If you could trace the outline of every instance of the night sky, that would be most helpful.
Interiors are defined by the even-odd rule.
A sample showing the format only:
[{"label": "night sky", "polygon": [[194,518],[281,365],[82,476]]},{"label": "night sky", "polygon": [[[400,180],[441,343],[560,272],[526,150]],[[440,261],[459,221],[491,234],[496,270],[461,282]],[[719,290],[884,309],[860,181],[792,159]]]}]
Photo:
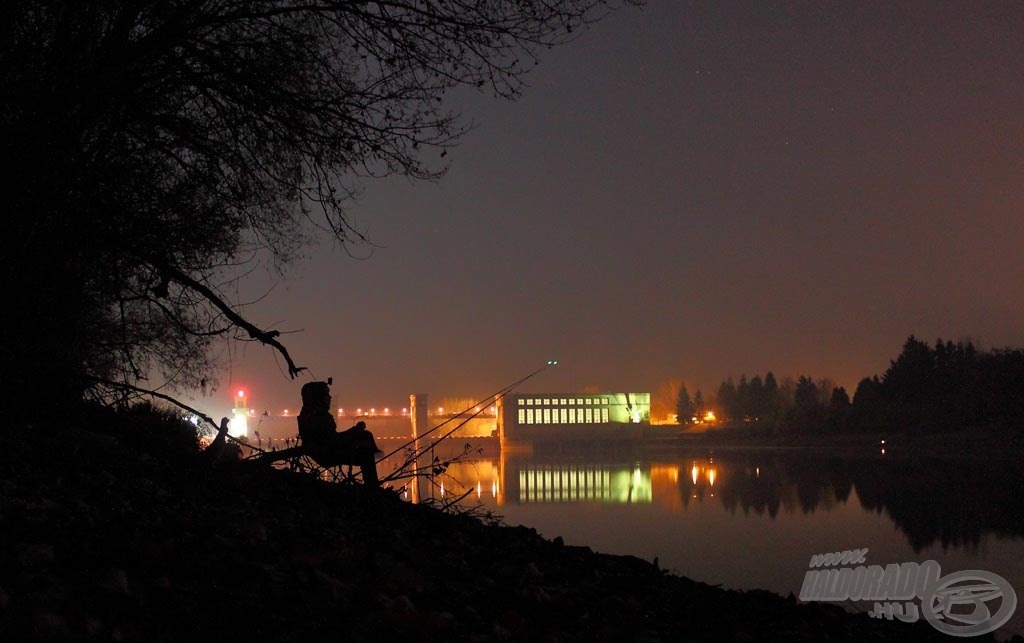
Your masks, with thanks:
[{"label": "night sky", "polygon": [[[971,339],[984,348],[1024,345],[1024,8],[1020,2],[787,3],[650,1],[646,8],[619,10],[568,45],[544,52],[521,100],[507,103],[476,93],[456,92],[450,104],[477,125],[445,159],[449,173],[436,184],[394,179],[367,182],[350,213],[378,247],[357,249],[358,260],[324,242],[277,283],[259,273],[237,294],[240,302],[271,289],[261,301],[244,309],[255,323],[287,332],[282,338],[295,359],[317,378],[334,377],[335,405],[403,406],[412,391],[444,396],[485,396],[555,357],[561,364],[524,385],[522,391],[653,391],[670,377],[709,394],[730,374],[830,377],[852,392],[862,376],[882,373],[910,333],[926,341]],[[299,406],[299,386],[310,378],[290,381],[270,348],[235,344],[215,395],[196,402],[216,415],[225,411],[233,388],[246,387],[253,407],[273,413]]]}]

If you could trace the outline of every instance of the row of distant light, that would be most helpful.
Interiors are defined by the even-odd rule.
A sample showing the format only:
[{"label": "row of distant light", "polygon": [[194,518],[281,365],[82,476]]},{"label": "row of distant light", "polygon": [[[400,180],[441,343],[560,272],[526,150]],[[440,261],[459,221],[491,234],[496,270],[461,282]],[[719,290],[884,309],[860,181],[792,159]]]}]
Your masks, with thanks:
[{"label": "row of distant light", "polygon": [[[355,416],[378,416],[377,409],[371,408],[365,411],[361,408],[355,409]],[[390,416],[391,412],[389,408],[384,408],[379,415]],[[402,408],[400,413],[403,417],[409,414],[408,408]],[[445,412],[443,407],[437,407],[437,415],[443,415]],[[338,416],[343,416],[345,412],[344,408],[339,408],[337,412]],[[289,409],[284,409],[282,415],[287,416],[291,413]],[[249,409],[249,415],[255,415],[255,409]],[[491,413],[496,412],[496,408],[491,406]],[[479,409],[475,412],[479,413]]]},{"label": "row of distant light", "polygon": [[[366,414],[372,416],[377,415],[377,408],[370,408]],[[382,411],[382,415],[388,416],[392,414],[389,408],[385,407]],[[364,410],[358,407],[355,412],[356,417],[364,415]],[[238,390],[237,397],[241,399],[245,398],[245,390]],[[443,407],[437,407],[437,415],[443,415],[445,411]],[[409,412],[407,407],[401,408],[401,415],[408,415]],[[339,408],[337,413],[340,416],[344,415],[344,408]],[[289,409],[284,409],[283,414],[285,417],[290,413]],[[255,415],[255,409],[249,409],[249,415]],[[475,413],[481,413],[480,407],[475,407]],[[492,414],[496,412],[496,407],[492,406],[491,410]]]},{"label": "row of distant light", "polygon": [[[365,415],[377,415],[377,410],[374,408],[370,408]],[[358,416],[364,415],[364,410],[358,407],[354,413]],[[391,414],[390,408],[384,408],[381,414],[386,416]],[[339,416],[344,415],[344,408],[339,408],[337,412]],[[408,408],[402,408],[401,415],[408,415]],[[284,412],[287,416],[288,413],[287,408]]]}]

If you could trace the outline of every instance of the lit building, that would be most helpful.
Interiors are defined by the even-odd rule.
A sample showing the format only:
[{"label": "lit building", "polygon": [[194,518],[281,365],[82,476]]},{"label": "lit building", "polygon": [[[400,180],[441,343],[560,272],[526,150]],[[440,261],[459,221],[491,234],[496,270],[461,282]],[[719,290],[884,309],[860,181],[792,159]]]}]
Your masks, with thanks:
[{"label": "lit building", "polygon": [[547,439],[585,439],[599,437],[633,437],[642,433],[641,428],[650,424],[650,393],[610,393],[588,394],[573,393],[559,394],[544,393],[540,394],[511,394],[503,396],[499,401],[497,412],[499,435],[503,441],[531,441]]}]

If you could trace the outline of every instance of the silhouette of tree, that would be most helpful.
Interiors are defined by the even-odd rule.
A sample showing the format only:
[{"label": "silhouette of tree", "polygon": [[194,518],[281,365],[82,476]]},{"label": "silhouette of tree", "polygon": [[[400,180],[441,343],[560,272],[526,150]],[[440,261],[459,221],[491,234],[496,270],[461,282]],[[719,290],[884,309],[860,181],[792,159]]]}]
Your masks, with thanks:
[{"label": "silhouette of tree", "polygon": [[1018,349],[987,352],[980,351],[971,343],[937,340],[934,348],[910,335],[903,346],[901,352],[882,376],[862,379],[857,388],[850,411],[850,428],[860,431],[934,431],[967,428],[1004,428],[1009,425],[1019,426],[1024,416],[1024,353]]},{"label": "silhouette of tree", "polygon": [[3,327],[4,373],[17,375],[3,391],[15,408],[35,409],[92,395],[105,399],[150,383],[151,374],[180,387],[200,385],[211,375],[210,342],[229,337],[266,344],[278,351],[292,377],[302,370],[279,341],[280,332],[250,323],[231,294],[233,281],[262,263],[279,268],[296,259],[308,242],[324,233],[346,248],[367,241],[345,210],[357,178],[393,174],[432,179],[444,173],[442,157],[465,129],[441,101],[447,90],[466,84],[514,99],[539,49],[563,42],[615,4],[632,4],[635,0],[533,0],[484,2],[421,0],[365,3],[337,0],[308,3],[295,0],[115,0],[100,3],[57,0],[10,1],[0,9],[1,137],[5,158],[17,164],[3,176],[10,239],[1,261],[4,302],[16,304]]},{"label": "silhouette of tree", "polygon": [[859,382],[853,398],[851,412],[851,425],[855,430],[863,432],[872,432],[880,430],[887,422],[887,407],[884,399],[880,380],[876,377],[864,378]]},{"label": "silhouette of tree", "polygon": [[758,420],[763,416],[767,406],[764,394],[764,386],[763,381],[759,375],[755,375],[749,382],[747,394],[748,399],[747,404],[747,413],[753,420]]},{"label": "silhouette of tree", "polygon": [[829,429],[835,432],[845,431],[848,427],[851,404],[850,398],[844,387],[839,386],[832,388],[832,390],[827,412],[828,418],[827,422]]},{"label": "silhouette of tree", "polygon": [[745,421],[751,414],[751,395],[750,384],[745,374],[741,374],[740,378],[737,384],[737,391],[736,400],[737,413],[736,420]]},{"label": "silhouette of tree", "polygon": [[918,340],[912,334],[906,341],[899,356],[892,363],[882,377],[883,393],[890,402],[892,421],[903,429],[917,430],[927,427],[937,415],[936,410],[931,403],[931,393],[935,384],[934,374],[935,366],[934,355],[926,343]]},{"label": "silhouette of tree", "polygon": [[735,423],[753,420],[770,433],[777,429],[793,432],[829,430],[867,433],[1020,427],[1024,421],[1024,349],[979,350],[971,343],[937,340],[934,348],[911,335],[881,378],[877,375],[860,379],[851,402],[846,390],[827,377],[813,381],[809,376],[784,377],[780,385],[772,372],[749,379],[743,374],[736,386],[730,377],[719,385],[717,401],[725,419]]},{"label": "silhouette of tree", "polygon": [[796,432],[807,432],[819,430],[823,427],[825,418],[825,407],[821,399],[821,391],[810,377],[801,375],[796,383],[793,406],[789,411],[786,423],[787,429]]},{"label": "silhouette of tree", "polygon": [[971,385],[976,387],[974,414],[974,420],[980,419],[993,425],[1004,425],[1013,423],[1019,427],[1024,419],[1024,349],[1004,349],[983,355],[970,355],[969,359],[976,364],[975,370],[972,374]]},{"label": "silhouette of tree", "polygon": [[769,424],[774,424],[777,418],[781,403],[778,384],[772,372],[768,371],[764,380],[764,408],[763,415],[767,417]]},{"label": "silhouette of tree", "polygon": [[743,417],[738,398],[738,392],[731,376],[719,386],[717,396],[718,402],[721,407],[721,412],[730,420],[737,420],[742,421]]},{"label": "silhouette of tree", "polygon": [[685,384],[680,386],[676,401],[675,410],[677,417],[677,421],[681,424],[690,424],[695,411],[695,406],[691,399]]}]

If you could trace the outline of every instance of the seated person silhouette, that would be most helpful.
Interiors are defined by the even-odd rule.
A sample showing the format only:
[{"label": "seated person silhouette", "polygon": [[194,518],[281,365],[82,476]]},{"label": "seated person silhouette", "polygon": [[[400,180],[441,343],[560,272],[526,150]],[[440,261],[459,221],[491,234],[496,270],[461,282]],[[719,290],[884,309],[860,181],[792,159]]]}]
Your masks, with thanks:
[{"label": "seated person silhouette", "polygon": [[331,396],[328,382],[317,381],[307,383],[301,388],[302,408],[298,418],[299,435],[306,450],[316,463],[326,468],[342,465],[356,465],[360,467],[365,485],[379,486],[375,460],[379,452],[372,433],[366,430],[364,421],[347,430],[337,433],[335,420],[331,413]]}]

